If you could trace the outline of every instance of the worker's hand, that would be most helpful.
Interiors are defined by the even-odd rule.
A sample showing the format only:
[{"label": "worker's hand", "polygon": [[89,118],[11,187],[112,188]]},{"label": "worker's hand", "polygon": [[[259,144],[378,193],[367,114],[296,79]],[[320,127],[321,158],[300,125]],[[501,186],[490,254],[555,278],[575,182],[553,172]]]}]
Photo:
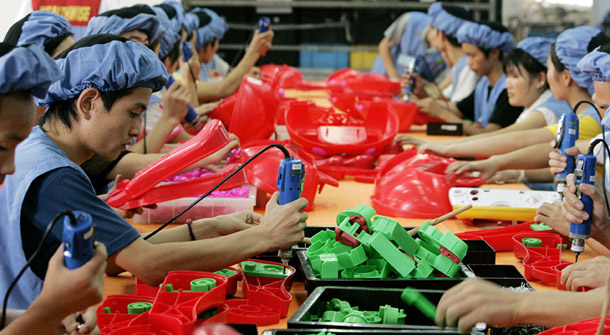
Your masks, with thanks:
[{"label": "worker's hand", "polygon": [[197,120],[193,127],[198,130],[200,130],[203,126],[209,119],[208,114],[210,113],[223,102],[223,98],[219,100],[214,102],[204,103],[194,108],[198,116]]},{"label": "worker's hand", "polygon": [[490,282],[480,279],[467,279],[444,293],[437,307],[437,312],[435,321],[438,326],[443,327],[456,327],[461,331],[466,332],[479,322],[484,322],[490,325],[502,327],[517,324],[516,311],[520,308],[519,303],[521,293],[514,292],[503,289],[499,286]]},{"label": "worker's hand", "polygon": [[420,98],[424,98],[428,96],[424,88],[425,80],[416,73],[411,73],[405,70],[402,75],[400,84],[403,91],[411,86],[412,82],[414,83],[413,94]]},{"label": "worker's hand", "polygon": [[[79,268],[71,270],[66,267],[63,254],[63,246],[60,246],[50,260],[41,293],[34,303],[53,311],[54,314],[64,316],[86,310],[90,306],[97,304],[102,300],[103,281],[106,264],[107,252],[105,246],[101,243],[95,242],[95,253],[91,259]],[[89,320],[88,325],[92,325]]]},{"label": "worker's hand", "polygon": [[264,56],[269,49],[271,48],[272,42],[274,35],[274,31],[270,30],[261,34],[259,33],[257,28],[254,33],[254,35],[247,51],[250,53],[252,52],[257,54],[260,56]]},{"label": "worker's hand", "polygon": [[162,117],[165,122],[171,121],[177,124],[184,120],[188,112],[188,108],[191,100],[191,96],[186,85],[183,85],[176,81],[167,89],[163,87],[163,113]]},{"label": "worker's hand", "polygon": [[538,223],[544,223],[554,229],[555,231],[564,236],[568,236],[569,232],[569,222],[565,220],[562,214],[562,201],[557,201],[552,203],[542,203],[541,206],[537,209],[536,214],[534,221]]},{"label": "worker's hand", "polygon": [[484,178],[487,182],[491,182],[492,176],[497,172],[499,168],[495,162],[491,159],[484,159],[486,160],[472,161],[458,161],[453,163],[448,166],[445,172],[448,174],[450,173],[463,174],[477,172],[480,174],[479,177]]},{"label": "worker's hand", "polygon": [[252,67],[248,73],[248,77],[249,76],[253,78],[258,79],[260,80],[262,77],[262,72],[260,68],[255,66],[256,67]]},{"label": "worker's hand", "polygon": [[431,142],[426,142],[420,146],[419,147],[419,151],[422,152],[432,152],[441,156],[447,156],[451,154],[447,150],[449,146],[447,143],[436,142],[430,141]]},{"label": "worker's hand", "polygon": [[231,138],[230,142],[218,151],[211,155],[206,158],[206,164],[212,164],[222,162],[224,167],[224,161],[231,155],[231,151],[239,147],[240,143],[239,139],[235,134],[230,134],[230,138]]},{"label": "worker's hand", "polygon": [[[585,194],[591,197],[593,204],[591,219],[591,224],[590,237],[600,240],[607,240],[607,237],[610,233],[610,222],[606,208],[605,202],[601,188],[604,182],[596,176],[595,187],[584,183],[580,185],[580,191]],[[564,197],[562,211],[562,215],[567,222],[571,222],[579,224],[588,219],[590,215],[583,210],[584,206],[582,202],[576,194],[577,189],[574,183],[574,174],[569,174],[566,178],[567,188],[563,191]]]},{"label": "worker's hand", "polygon": [[264,236],[267,236],[267,250],[271,251],[287,249],[302,241],[304,237],[304,230],[306,226],[306,221],[308,217],[307,213],[301,211],[307,206],[308,202],[306,198],[300,198],[290,203],[283,205],[278,205],[279,196],[279,192],[275,192],[271,197],[266,206],[265,214],[259,228],[265,232]]},{"label": "worker's hand", "polygon": [[[128,219],[133,218],[136,214],[141,215],[143,212],[144,208],[154,209],[158,208],[156,204],[126,210],[120,208],[110,207],[123,218]],[[107,194],[98,195],[98,197],[104,201],[108,199],[110,193],[116,189],[123,178],[121,174],[117,174],[115,178],[114,183],[112,187]]]},{"label": "worker's hand", "polygon": [[[194,75],[194,81],[196,81],[198,77],[201,70],[201,64],[199,60],[198,52],[194,48],[194,44],[191,44],[191,49],[193,52],[192,56],[188,59],[187,63],[183,61],[183,57],[184,56],[180,55],[179,60],[179,64],[182,75],[188,77],[190,81]],[[182,48],[180,48],[180,49],[182,53]],[[191,74],[192,71],[192,76]]]},{"label": "worker's hand", "polygon": [[78,312],[70,315],[62,321],[62,326],[57,331],[58,334],[83,335],[99,335],[100,331],[97,325],[96,309],[92,307],[88,307],[87,309],[82,312]]},{"label": "worker's hand", "polygon": [[217,222],[215,230],[218,236],[227,235],[240,231],[251,228],[259,224],[263,219],[263,215],[248,210],[244,210],[236,213],[224,215],[216,216],[215,221]]},{"label": "worker's hand", "polygon": [[490,182],[497,184],[514,183],[519,183],[524,181],[521,178],[521,171],[524,171],[522,170],[502,170],[504,171],[499,171],[494,174],[490,179]]},{"label": "worker's hand", "polygon": [[567,290],[572,291],[576,291],[581,287],[588,287],[592,289],[605,286],[608,278],[610,267],[610,257],[604,256],[597,256],[597,257],[572,264],[562,270],[561,283],[566,286]]},{"label": "worker's hand", "polygon": [[[554,175],[560,173],[564,171],[567,165],[567,158],[564,154],[560,154],[558,150],[554,150],[549,153],[549,165],[551,168],[551,173]],[[567,149],[566,148],[566,153],[570,155],[575,157],[582,152],[576,147],[572,147]],[[555,140],[551,141],[551,146],[554,148],[556,144]]]},{"label": "worker's hand", "polygon": [[417,138],[413,136],[407,135],[401,135],[396,137],[396,142],[400,145],[407,145],[409,144],[418,147],[427,143],[425,140]]}]

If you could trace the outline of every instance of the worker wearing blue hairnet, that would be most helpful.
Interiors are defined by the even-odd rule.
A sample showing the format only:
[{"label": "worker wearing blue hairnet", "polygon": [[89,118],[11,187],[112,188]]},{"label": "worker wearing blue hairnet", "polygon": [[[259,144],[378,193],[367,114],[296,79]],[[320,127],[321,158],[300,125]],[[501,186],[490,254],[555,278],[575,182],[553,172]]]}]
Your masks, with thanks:
[{"label": "worker wearing blue hairnet", "polygon": [[30,44],[34,44],[46,51],[52,58],[74,43],[73,35],[70,23],[63,16],[47,11],[36,11],[29,14],[11,26],[5,37],[4,42],[20,46]]},{"label": "worker wearing blue hairnet", "polygon": [[135,5],[131,7],[125,7],[105,12],[94,17],[90,20],[87,28],[86,35],[99,34],[111,34],[121,36],[129,39],[138,42],[148,45],[153,41],[158,38],[157,32],[159,28],[159,21],[151,7],[145,5]]}]

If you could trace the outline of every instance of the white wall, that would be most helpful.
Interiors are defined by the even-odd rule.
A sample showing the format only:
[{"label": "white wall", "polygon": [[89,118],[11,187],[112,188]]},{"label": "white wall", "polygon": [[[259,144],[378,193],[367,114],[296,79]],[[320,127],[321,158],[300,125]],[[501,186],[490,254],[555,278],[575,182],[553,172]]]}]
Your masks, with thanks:
[{"label": "white wall", "polygon": [[[24,1],[32,1],[30,0],[2,0],[2,4],[0,10],[0,34],[1,38],[0,41],[3,40],[6,33],[12,24],[20,18],[15,17],[21,5]],[[153,5],[163,2],[163,0],[106,0],[110,9],[122,7],[129,6],[136,4],[143,3]]]},{"label": "white wall", "polygon": [[594,0],[593,5],[591,11],[591,18],[590,23],[595,26],[597,27],[601,22],[608,11],[610,11],[610,1],[606,0]]}]

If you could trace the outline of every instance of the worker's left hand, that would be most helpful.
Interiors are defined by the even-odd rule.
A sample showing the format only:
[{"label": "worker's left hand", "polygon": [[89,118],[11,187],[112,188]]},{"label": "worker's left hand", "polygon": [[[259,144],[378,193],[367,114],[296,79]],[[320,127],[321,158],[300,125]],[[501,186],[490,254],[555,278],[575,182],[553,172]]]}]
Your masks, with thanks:
[{"label": "worker's left hand", "polygon": [[401,135],[396,137],[396,141],[400,146],[410,144],[419,147],[419,146],[427,143],[426,141],[409,135]]},{"label": "worker's left hand", "polygon": [[577,262],[563,269],[561,277],[561,283],[564,284],[569,291],[576,291],[581,287],[588,287],[592,289],[605,286],[608,276],[610,273],[610,257],[604,256],[597,256],[597,257],[590,259]]},{"label": "worker's left hand", "polygon": [[[57,329],[56,334],[84,335],[99,335],[100,331],[97,326],[97,322],[96,311],[94,307],[89,307],[84,311],[80,313],[72,314],[65,318],[62,322],[62,326]],[[81,320],[76,319],[80,316],[82,320],[82,325],[80,322]]]},{"label": "worker's left hand", "polygon": [[248,52],[253,52],[263,57],[271,47],[272,42],[274,35],[272,30],[262,33],[258,33],[258,28],[254,33],[254,35],[248,49]]},{"label": "worker's left hand", "polygon": [[[143,212],[144,208],[154,209],[158,208],[156,204],[126,210],[119,208],[111,207],[114,211],[122,217],[126,219],[133,218],[136,214],[141,215]],[[122,177],[119,173],[115,178],[114,184],[108,193],[99,195],[97,196],[105,202],[108,198],[110,193],[116,189],[119,183],[122,179]]]},{"label": "worker's left hand", "polygon": [[437,307],[437,312],[435,321],[438,326],[443,327],[456,327],[461,331],[469,331],[475,325],[480,322],[484,322],[490,325],[502,327],[517,324],[517,320],[516,311],[520,308],[519,303],[521,293],[514,292],[503,289],[499,286],[490,282],[480,279],[467,279],[444,293]]},{"label": "worker's left hand", "polygon": [[557,201],[553,203],[542,203],[540,207],[538,208],[535,216],[534,221],[538,223],[544,223],[554,229],[555,231],[564,236],[568,236],[569,232],[569,222],[565,220],[562,214],[562,201]]},{"label": "worker's left hand", "polygon": [[493,175],[497,172],[499,168],[495,162],[491,159],[484,159],[486,160],[474,161],[458,161],[451,164],[447,167],[446,172],[447,174],[451,173],[462,174],[476,172],[480,173],[479,177],[483,178],[488,182],[490,182]]}]

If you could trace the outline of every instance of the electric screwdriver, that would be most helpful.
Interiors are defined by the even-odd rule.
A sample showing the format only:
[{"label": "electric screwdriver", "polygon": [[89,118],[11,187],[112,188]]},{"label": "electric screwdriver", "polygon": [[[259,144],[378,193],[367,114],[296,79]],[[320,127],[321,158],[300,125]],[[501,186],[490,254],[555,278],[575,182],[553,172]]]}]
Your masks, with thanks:
[{"label": "electric screwdriver", "polygon": [[[187,115],[185,116],[185,120],[189,123],[191,123],[196,120],[196,119],[198,115],[191,104],[189,104]],[[171,74],[168,76],[168,80],[165,86],[167,90],[173,84],[174,80],[172,75]]]},{"label": "electric screwdriver", "polygon": [[579,123],[578,116],[574,113],[564,113],[561,118],[558,125],[556,149],[557,147],[559,149],[559,153],[567,156],[566,167],[562,172],[555,175],[555,181],[557,184],[557,191],[563,199],[563,192],[566,187],[566,176],[574,172],[574,168],[575,158],[565,153],[565,150],[571,147],[574,147],[579,135]]},{"label": "electric screwdriver", "polygon": [[94,228],[91,216],[89,213],[82,211],[74,211],[73,213],[76,219],[76,224],[73,223],[67,215],[64,219],[62,240],[64,249],[63,253],[65,260],[66,267],[70,269],[74,269],[78,268],[90,260],[93,256],[94,252],[93,245],[95,236],[94,235]]},{"label": "electric screwdriver", "polygon": [[[403,100],[405,101],[409,101],[410,97],[410,96],[413,92],[414,91],[415,81],[411,75],[409,80],[410,84],[410,85],[404,89],[405,95],[403,96]],[[416,70],[417,60],[415,57],[411,57],[407,62],[405,70],[409,72],[409,74],[413,74]]]},{"label": "electric screwdriver", "polygon": [[[299,158],[292,157],[282,159],[278,172],[277,187],[280,191],[278,204],[282,205],[287,204],[300,198],[302,190],[305,174],[305,166]],[[278,254],[284,267],[284,274],[287,265],[292,255],[292,249],[279,250]]]},{"label": "electric screwdriver", "polygon": [[259,21],[258,28],[258,32],[261,33],[267,32],[270,29],[271,23],[270,19],[267,17],[262,17]]},{"label": "electric screwdriver", "polygon": [[587,155],[579,154],[577,160],[576,167],[574,171],[574,182],[577,189],[577,194],[583,203],[583,210],[587,212],[590,217],[582,223],[578,224],[571,222],[569,236],[572,240],[571,250],[575,253],[575,261],[577,261],[579,254],[584,251],[584,241],[589,238],[593,203],[590,197],[580,191],[580,185],[584,183],[591,185],[595,185],[595,178],[596,158],[590,151]]}]

